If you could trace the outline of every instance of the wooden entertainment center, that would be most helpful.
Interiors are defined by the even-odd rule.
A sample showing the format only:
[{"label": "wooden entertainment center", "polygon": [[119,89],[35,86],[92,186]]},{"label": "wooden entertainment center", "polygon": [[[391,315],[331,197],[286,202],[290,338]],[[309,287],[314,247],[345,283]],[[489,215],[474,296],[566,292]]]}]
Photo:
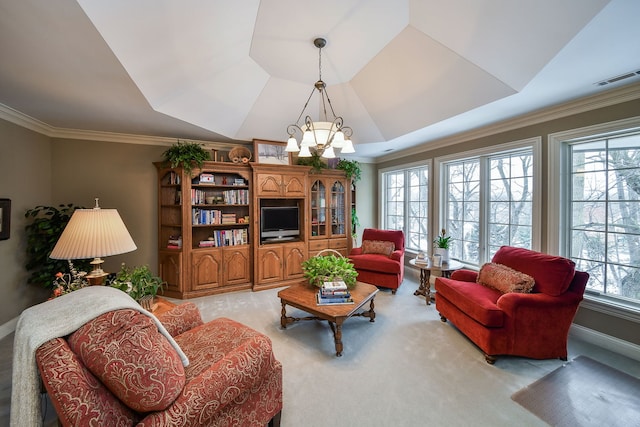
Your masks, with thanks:
[{"label": "wooden entertainment center", "polygon": [[[342,170],[324,170],[319,174],[310,167],[249,163],[251,164],[209,161],[189,175],[181,168],[171,168],[160,162],[155,163],[158,175],[158,275],[168,283],[164,295],[176,298],[190,298],[244,289],[261,290],[304,282],[301,262],[324,249],[334,249],[346,256],[351,247],[351,183]],[[262,207],[271,208],[281,207],[290,212],[298,211],[298,230],[281,238],[264,238],[261,220]]]}]

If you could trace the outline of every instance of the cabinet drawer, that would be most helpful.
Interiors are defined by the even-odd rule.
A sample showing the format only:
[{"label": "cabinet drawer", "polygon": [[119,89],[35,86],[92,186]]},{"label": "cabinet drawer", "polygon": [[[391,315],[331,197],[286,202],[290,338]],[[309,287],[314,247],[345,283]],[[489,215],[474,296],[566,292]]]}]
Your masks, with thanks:
[{"label": "cabinet drawer", "polygon": [[343,249],[347,248],[347,239],[345,238],[343,239],[333,239],[329,240],[328,245],[329,248],[334,249]]},{"label": "cabinet drawer", "polygon": [[309,243],[309,250],[312,251],[318,251],[329,248],[328,241],[325,239],[321,240],[311,240]]}]

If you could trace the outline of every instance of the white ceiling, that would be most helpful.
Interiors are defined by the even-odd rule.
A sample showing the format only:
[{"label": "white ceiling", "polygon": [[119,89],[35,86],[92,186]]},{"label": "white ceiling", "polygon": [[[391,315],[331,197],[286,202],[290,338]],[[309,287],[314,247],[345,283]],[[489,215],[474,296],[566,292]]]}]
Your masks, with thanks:
[{"label": "white ceiling", "polygon": [[[327,0],[318,3],[305,0],[109,0],[0,0],[0,103],[55,128],[111,132],[218,141],[262,139],[286,140],[286,126],[296,120],[318,76],[318,51],[312,40],[320,35],[328,40],[322,52],[322,75],[335,110],[353,130],[358,159],[376,159],[392,150],[397,151],[638,80],[640,76],[601,88],[593,83],[640,69],[640,1],[634,0]],[[319,106],[314,102],[307,111],[313,119],[319,118]]]}]

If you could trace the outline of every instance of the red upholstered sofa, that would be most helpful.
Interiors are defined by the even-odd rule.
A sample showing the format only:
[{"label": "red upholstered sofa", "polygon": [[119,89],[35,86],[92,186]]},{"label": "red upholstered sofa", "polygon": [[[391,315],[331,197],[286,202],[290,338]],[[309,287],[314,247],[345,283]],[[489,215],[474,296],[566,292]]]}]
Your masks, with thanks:
[{"label": "red upholstered sofa", "polygon": [[468,270],[456,270],[449,279],[438,277],[435,282],[436,296],[436,308],[444,323],[448,319],[464,334],[484,352],[487,363],[494,363],[497,355],[512,355],[540,359],[558,358],[566,360],[568,332],[585,290],[589,274],[575,270],[575,265],[571,260],[520,248],[502,246],[494,256],[491,262],[504,265],[533,277],[535,283],[531,293],[501,292],[493,288],[476,283],[478,273]]},{"label": "red upholstered sofa", "polygon": [[[362,246],[358,248],[353,248],[349,256],[358,274],[357,280],[363,282],[372,284],[378,286],[392,289],[392,293],[395,294],[397,289],[403,281],[404,273],[404,255],[405,251],[404,238],[404,233],[400,230],[383,230],[367,228],[363,231],[362,240]],[[385,253],[385,248],[380,248],[377,242],[388,242],[392,243],[393,249]]]},{"label": "red upholstered sofa", "polygon": [[282,367],[273,355],[271,343],[268,337],[237,322],[223,318],[204,323],[194,303],[185,303],[158,317],[191,362],[185,367],[149,317],[137,311],[129,309],[110,311],[88,322],[68,337],[51,339],[37,349],[36,359],[41,378],[63,426],[101,425],[106,426],[222,426],[234,425],[251,426],[278,425],[282,406]]}]

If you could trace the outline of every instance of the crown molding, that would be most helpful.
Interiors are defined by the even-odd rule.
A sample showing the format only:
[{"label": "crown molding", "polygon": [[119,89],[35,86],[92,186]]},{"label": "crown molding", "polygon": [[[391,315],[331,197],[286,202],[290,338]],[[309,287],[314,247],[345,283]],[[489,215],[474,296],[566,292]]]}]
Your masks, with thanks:
[{"label": "crown molding", "polygon": [[136,144],[149,145],[170,146],[179,141],[186,141],[199,143],[208,149],[217,149],[224,150],[239,144],[237,143],[231,143],[197,140],[182,138],[176,138],[141,135],[110,132],[74,129],[68,128],[59,128],[52,126],[33,118],[10,107],[0,103],[0,118],[20,126],[51,138],[64,139],[71,139]]},{"label": "crown molding", "polygon": [[18,111],[6,105],[0,103],[0,118],[17,125],[49,137],[51,137],[55,129],[55,128],[47,124]]},{"label": "crown molding", "polygon": [[636,83],[630,85],[553,106],[530,112],[514,118],[455,135],[431,141],[425,141],[420,145],[401,151],[376,158],[375,163],[379,163],[415,155],[426,151],[425,147],[428,143],[428,150],[441,148],[521,128],[594,110],[634,100],[640,98],[640,84]]}]

